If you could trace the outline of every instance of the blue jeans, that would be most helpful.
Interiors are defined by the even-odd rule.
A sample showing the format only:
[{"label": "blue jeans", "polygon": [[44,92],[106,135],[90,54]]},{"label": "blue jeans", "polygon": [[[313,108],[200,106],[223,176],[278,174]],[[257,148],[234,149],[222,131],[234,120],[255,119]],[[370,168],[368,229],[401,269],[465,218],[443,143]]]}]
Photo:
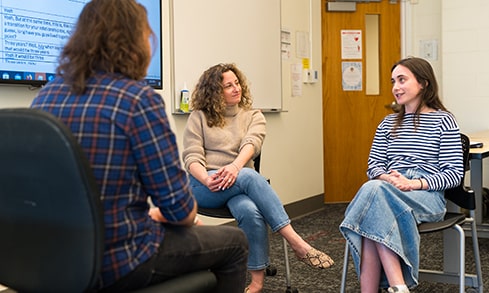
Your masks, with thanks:
[{"label": "blue jeans", "polygon": [[[401,268],[407,287],[413,287],[418,284],[419,254],[420,237],[416,226],[422,222],[434,222],[442,220],[446,211],[445,206],[444,192],[423,190],[401,191],[386,181],[378,180],[370,180],[363,184],[347,208],[344,219],[340,226],[340,230],[349,244],[358,277],[360,277],[360,265],[362,249],[362,237],[367,238],[384,245],[399,255],[401,262]],[[399,170],[407,178],[419,178],[427,175],[423,171],[415,169]],[[388,284],[385,274],[382,270],[380,286],[386,288],[393,284]]]},{"label": "blue jeans", "polygon": [[[269,264],[268,224],[274,233],[290,223],[290,220],[284,208],[277,195],[265,178],[253,169],[249,168],[243,168],[239,173],[235,183],[228,189],[216,192],[211,191],[192,176],[190,176],[190,182],[192,191],[197,201],[199,206],[206,208],[219,208],[227,205],[239,226],[245,232],[249,245],[248,270],[260,270],[266,268]],[[212,170],[207,173],[212,174],[217,171]]]},{"label": "blue jeans", "polygon": [[147,261],[137,267],[131,272],[108,287],[101,290],[105,293],[112,292],[126,292],[163,282],[171,278],[189,273],[208,269],[216,275],[218,283],[218,287],[215,292],[226,293],[230,292],[237,293],[244,292],[246,280],[246,266],[248,250],[246,238],[243,232],[238,228],[229,226],[206,226],[182,227],[165,225],[165,237],[157,252]]}]

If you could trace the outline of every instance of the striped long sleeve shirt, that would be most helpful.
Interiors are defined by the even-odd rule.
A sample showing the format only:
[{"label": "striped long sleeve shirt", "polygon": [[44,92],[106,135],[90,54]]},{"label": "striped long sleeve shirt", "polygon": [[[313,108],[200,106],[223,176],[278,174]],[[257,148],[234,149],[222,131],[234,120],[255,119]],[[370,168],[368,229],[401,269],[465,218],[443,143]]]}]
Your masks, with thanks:
[{"label": "striped long sleeve shirt", "polygon": [[424,178],[428,182],[429,190],[443,190],[457,186],[460,182],[464,171],[461,139],[458,125],[452,114],[444,111],[436,111],[420,114],[419,124],[415,127],[415,116],[412,112],[405,114],[401,127],[394,134],[392,130],[396,122],[397,114],[391,114],[385,117],[377,128],[369,156],[367,174],[370,179],[375,178],[392,170],[398,170],[414,168],[419,168],[430,174]]}]

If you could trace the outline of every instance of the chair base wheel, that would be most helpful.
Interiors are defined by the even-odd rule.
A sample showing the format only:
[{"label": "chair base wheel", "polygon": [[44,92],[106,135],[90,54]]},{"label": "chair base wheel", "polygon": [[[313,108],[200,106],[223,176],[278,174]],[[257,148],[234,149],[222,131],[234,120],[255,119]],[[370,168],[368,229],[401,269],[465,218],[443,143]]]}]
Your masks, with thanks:
[{"label": "chair base wheel", "polygon": [[291,287],[287,288],[285,292],[288,293],[297,293],[299,292],[297,288],[294,288]]},{"label": "chair base wheel", "polygon": [[266,272],[266,276],[275,276],[277,273],[277,268],[275,266],[271,265],[269,265],[268,267],[267,265],[265,272]]}]

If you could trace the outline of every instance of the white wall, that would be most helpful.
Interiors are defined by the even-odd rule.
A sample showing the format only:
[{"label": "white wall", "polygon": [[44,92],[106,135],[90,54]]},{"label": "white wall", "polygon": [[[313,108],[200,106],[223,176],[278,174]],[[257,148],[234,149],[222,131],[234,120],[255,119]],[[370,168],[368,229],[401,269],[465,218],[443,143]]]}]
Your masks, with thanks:
[{"label": "white wall", "polygon": [[[303,94],[299,97],[291,97],[290,64],[302,62],[295,55],[295,35],[298,30],[312,33],[312,67],[320,72],[321,66],[321,9],[324,9],[320,0],[282,0],[282,24],[292,32],[292,55],[291,59],[283,61],[282,75],[283,97],[284,108],[287,112],[266,114],[267,122],[267,135],[263,149],[262,164],[262,173],[271,179],[272,184],[284,204],[290,203],[323,193],[323,155],[322,132],[322,91],[321,82],[303,85]],[[170,79],[170,70],[169,17],[168,0],[163,0],[164,14],[163,30],[164,34],[163,44],[164,88],[161,92],[168,106],[168,113],[170,113],[170,94],[172,89],[167,86],[171,84]],[[23,87],[0,86],[0,107],[28,107],[36,92]],[[170,115],[170,121],[177,136],[179,145],[181,145],[182,135],[186,120],[186,116]],[[233,46],[224,42],[222,46],[228,46],[231,51]],[[222,25],[233,25],[230,21]],[[235,11],[240,11],[237,6]]]},{"label": "white wall", "polygon": [[[462,132],[471,133],[489,129],[489,121],[487,111],[489,107],[489,103],[487,86],[489,78],[489,40],[485,37],[489,28],[489,20],[487,13],[489,6],[489,2],[485,0],[458,1],[454,0],[412,0],[405,3],[407,19],[411,22],[407,26],[410,31],[407,38],[412,45],[408,46],[407,51],[411,50],[411,55],[419,55],[419,41],[423,39],[439,39],[439,61],[432,62],[440,83],[443,101],[447,108],[455,114]],[[489,166],[489,161],[485,160],[483,164],[485,172]],[[489,178],[483,178],[484,187],[489,185]],[[418,2],[412,5],[411,2]]]},{"label": "white wall", "polygon": [[412,0],[403,2],[407,20],[406,55],[424,56],[420,46],[420,40],[438,40],[438,60],[429,60],[434,68],[439,82],[443,100],[445,104],[456,116],[462,131],[468,133],[489,129],[489,121],[486,117],[486,110],[489,106],[489,99],[487,99],[487,85],[489,78],[489,39],[485,38],[486,33],[489,28],[489,19],[486,12],[489,8],[489,2],[485,0],[458,1],[454,0]]},{"label": "white wall", "polygon": [[440,90],[443,99],[443,90],[441,86],[442,78],[443,78],[442,71],[441,44],[442,46],[441,33],[441,4],[442,0],[424,0],[412,1],[401,1],[402,12],[404,15],[403,19],[404,21],[403,26],[405,29],[405,34],[403,38],[403,56],[401,57],[412,56],[425,57],[420,49],[420,41],[435,41],[438,45],[436,57],[428,59],[435,72],[437,79],[440,84]]},{"label": "white wall", "polygon": [[[488,111],[489,107],[488,91],[489,73],[489,40],[485,37],[489,28],[489,20],[487,13],[489,6],[489,2],[484,0],[457,1],[453,0],[442,0],[442,23],[443,57],[444,91],[447,103],[456,115],[462,131],[470,133],[489,129]],[[484,173],[489,169],[489,161],[484,159],[483,164]],[[489,179],[486,175],[483,179],[483,186],[489,186]]]},{"label": "white wall", "polygon": [[442,24],[444,91],[447,102],[454,111],[459,121],[462,130],[469,133],[489,129],[489,121],[487,111],[489,107],[488,91],[489,73],[489,39],[486,38],[489,27],[489,18],[487,14],[489,7],[489,2],[484,0],[459,1],[453,0],[442,0]]}]

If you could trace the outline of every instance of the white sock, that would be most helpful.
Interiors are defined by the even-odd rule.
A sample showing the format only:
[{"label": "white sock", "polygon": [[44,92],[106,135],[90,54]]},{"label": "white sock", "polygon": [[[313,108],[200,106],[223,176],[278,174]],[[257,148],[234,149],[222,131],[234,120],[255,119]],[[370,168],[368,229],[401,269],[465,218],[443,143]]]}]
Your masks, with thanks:
[{"label": "white sock", "polygon": [[398,292],[406,293],[404,292],[410,292],[408,288],[405,284],[401,284],[403,285],[396,285],[391,287],[395,287],[399,290]]}]

